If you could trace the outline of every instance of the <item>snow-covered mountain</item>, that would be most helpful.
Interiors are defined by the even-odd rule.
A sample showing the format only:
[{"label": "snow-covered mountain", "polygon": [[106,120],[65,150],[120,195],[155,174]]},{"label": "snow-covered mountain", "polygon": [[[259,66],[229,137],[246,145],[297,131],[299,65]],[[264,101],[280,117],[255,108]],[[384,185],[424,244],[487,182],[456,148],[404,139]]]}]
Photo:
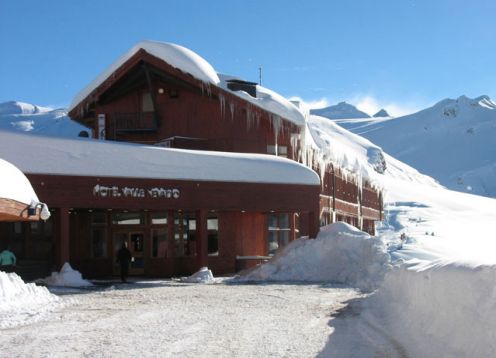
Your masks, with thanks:
[{"label": "snow-covered mountain", "polygon": [[323,108],[317,109],[313,109],[309,112],[312,114],[333,119],[339,119],[362,118],[370,118],[370,115],[357,109],[356,107],[346,102],[340,102],[338,104]]},{"label": "snow-covered mountain", "polygon": [[413,114],[396,118],[369,118],[353,120],[337,120],[336,123],[370,140],[381,147],[389,154],[437,180],[443,185],[454,190],[492,197],[496,197],[496,104],[487,96],[472,98],[462,96],[456,99],[445,99],[428,108]]},{"label": "snow-covered mountain", "polygon": [[67,115],[66,109],[54,109],[16,101],[11,101],[0,103],[0,129],[28,132],[50,136],[67,137],[77,137],[81,132],[85,131],[89,133],[89,129],[71,120]]},{"label": "snow-covered mountain", "polygon": [[377,112],[377,113],[373,115],[374,118],[381,117],[390,117],[389,113],[384,109],[382,109]]}]

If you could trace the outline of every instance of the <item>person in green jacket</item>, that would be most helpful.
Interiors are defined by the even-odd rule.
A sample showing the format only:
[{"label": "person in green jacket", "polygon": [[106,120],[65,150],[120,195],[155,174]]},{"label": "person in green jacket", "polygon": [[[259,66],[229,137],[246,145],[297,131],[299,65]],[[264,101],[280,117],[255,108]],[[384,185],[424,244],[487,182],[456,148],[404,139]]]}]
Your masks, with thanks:
[{"label": "person in green jacket", "polygon": [[16,258],[13,252],[11,250],[10,252],[10,247],[8,247],[0,253],[0,270],[1,270],[8,273],[14,272],[15,267],[16,263]]}]

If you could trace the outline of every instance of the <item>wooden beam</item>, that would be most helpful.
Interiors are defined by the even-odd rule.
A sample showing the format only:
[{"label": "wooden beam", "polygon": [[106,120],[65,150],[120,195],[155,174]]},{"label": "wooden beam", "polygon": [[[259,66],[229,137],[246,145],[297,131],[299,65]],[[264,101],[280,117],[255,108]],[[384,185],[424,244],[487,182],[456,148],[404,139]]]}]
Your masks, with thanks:
[{"label": "wooden beam", "polygon": [[149,92],[151,97],[153,109],[153,117],[155,128],[158,128],[159,124],[159,120],[157,104],[156,99],[156,93],[153,87],[150,72],[146,63],[147,62],[143,62],[142,67],[144,71]]}]

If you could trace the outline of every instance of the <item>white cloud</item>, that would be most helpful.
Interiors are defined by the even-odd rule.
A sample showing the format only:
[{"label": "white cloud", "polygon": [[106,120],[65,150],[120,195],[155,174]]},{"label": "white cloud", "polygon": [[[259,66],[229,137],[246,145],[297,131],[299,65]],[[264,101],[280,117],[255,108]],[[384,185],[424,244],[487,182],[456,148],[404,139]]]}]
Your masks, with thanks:
[{"label": "white cloud", "polygon": [[371,115],[373,115],[383,108],[392,116],[397,117],[402,116],[413,113],[426,107],[412,102],[401,103],[390,101],[381,102],[375,97],[371,95],[357,95],[350,99],[350,103],[356,106],[360,110],[365,112]]},{"label": "white cloud", "polygon": [[374,96],[369,94],[357,94],[348,98],[340,99],[335,99],[331,102],[328,98],[324,97],[310,100],[305,100],[298,96],[293,96],[288,99],[305,103],[309,109],[315,109],[327,107],[342,101],[345,101],[355,106],[360,110],[369,114],[373,115],[383,108],[392,116],[397,117],[402,116],[416,112],[428,106],[428,104],[409,101],[403,103],[392,101],[381,101]]},{"label": "white cloud", "polygon": [[324,97],[319,99],[311,100],[304,100],[300,97],[296,96],[293,96],[288,99],[291,101],[299,101],[305,103],[308,108],[311,109],[315,109],[322,108],[326,107],[330,105],[330,103],[328,99]]}]

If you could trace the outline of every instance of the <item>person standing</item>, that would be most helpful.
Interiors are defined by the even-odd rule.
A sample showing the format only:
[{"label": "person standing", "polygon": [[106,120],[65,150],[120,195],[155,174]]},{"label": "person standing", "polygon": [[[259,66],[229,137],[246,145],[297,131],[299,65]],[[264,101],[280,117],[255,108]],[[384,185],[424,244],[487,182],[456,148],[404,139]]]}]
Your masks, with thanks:
[{"label": "person standing", "polygon": [[14,272],[15,267],[16,263],[16,257],[12,251],[10,251],[10,247],[5,248],[0,254],[0,270],[1,270],[8,273]]},{"label": "person standing", "polygon": [[122,245],[117,254],[117,263],[120,263],[121,280],[123,283],[127,282],[127,278],[129,270],[129,266],[132,258],[131,254],[127,247],[127,242],[123,242]]}]

